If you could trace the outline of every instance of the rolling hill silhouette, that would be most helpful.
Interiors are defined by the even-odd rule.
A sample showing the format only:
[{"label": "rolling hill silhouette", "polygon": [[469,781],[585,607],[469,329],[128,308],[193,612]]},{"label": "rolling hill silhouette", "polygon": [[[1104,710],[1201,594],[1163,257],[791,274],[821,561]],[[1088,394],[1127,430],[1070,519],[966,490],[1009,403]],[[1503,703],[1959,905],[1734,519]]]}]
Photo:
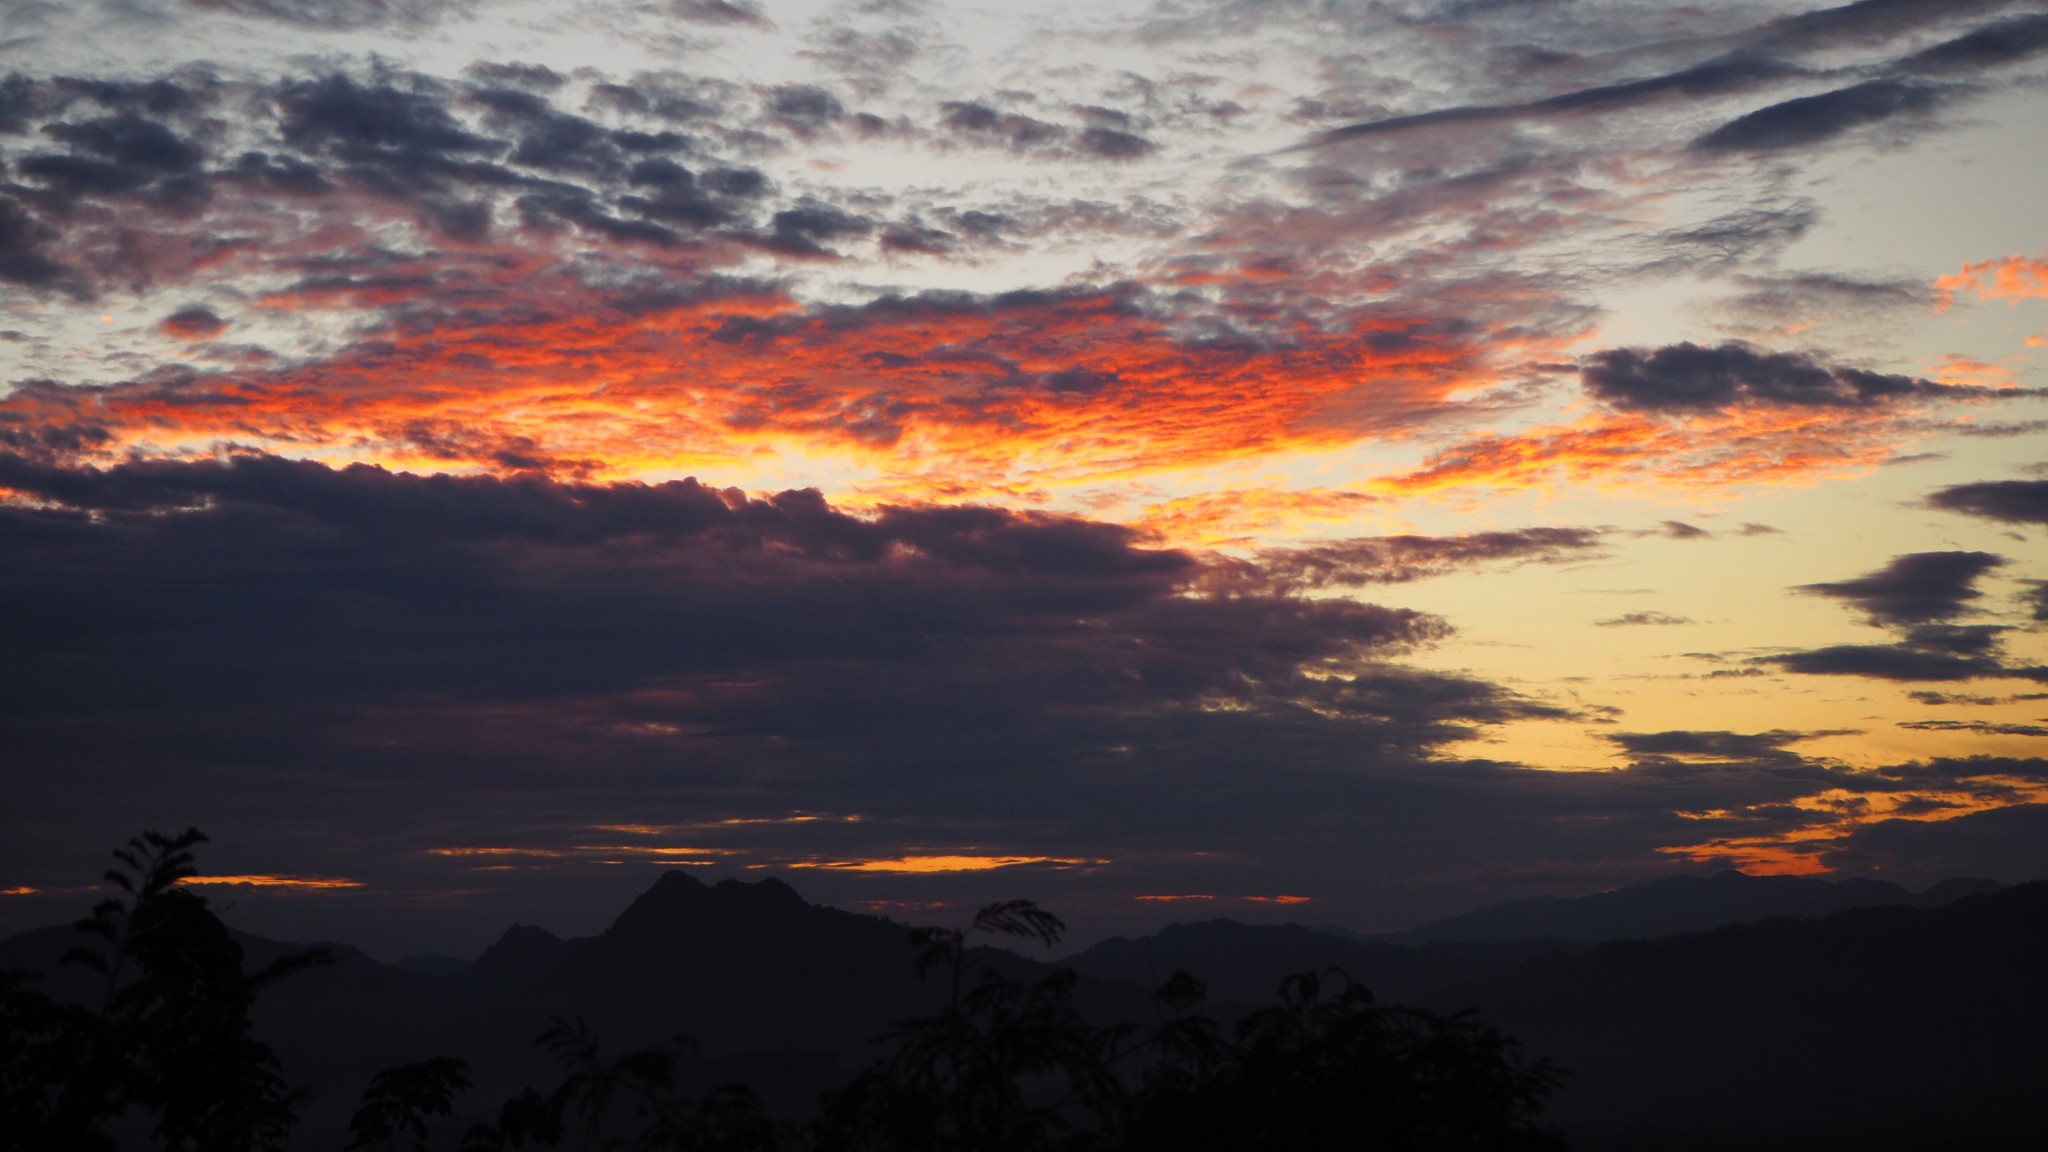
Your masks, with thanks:
[{"label": "rolling hill silhouette", "polygon": [[1997,891],[2003,886],[1990,880],[1958,879],[1944,881],[1916,894],[1899,885],[1867,878],[1835,880],[1790,876],[1752,876],[1732,870],[1708,876],[1683,875],[1580,897],[1544,897],[1501,903],[1395,933],[1367,936],[1336,932],[1359,940],[1404,944],[1439,942],[1492,943],[1541,939],[1580,942],[1650,938],[1705,931],[1730,924],[1777,918],[1813,918],[1855,908],[1897,905],[1920,908],[1937,907],[1963,897]]},{"label": "rolling hill silhouette", "polygon": [[1428,994],[1513,968],[1530,959],[1578,947],[1545,940],[1479,944],[1433,943],[1417,946],[1349,939],[1298,925],[1251,925],[1225,919],[1171,925],[1150,937],[1107,939],[1062,961],[1092,980],[1154,988],[1177,969],[1200,975],[1213,1001],[1254,1006],[1270,1000],[1281,979],[1292,973],[1339,968],[1372,990],[1382,1002],[1412,1002]]},{"label": "rolling hill silhouette", "polygon": [[1923,910],[1895,905],[1847,910],[1819,920],[1773,920],[1654,940],[1611,942],[1577,955],[1552,956],[1424,998],[1435,1008],[1469,1009],[1575,1073],[1551,1106],[1551,1115],[1582,1149],[2039,1149],[2048,1146],[2048,979],[2048,883],[2036,882]]}]

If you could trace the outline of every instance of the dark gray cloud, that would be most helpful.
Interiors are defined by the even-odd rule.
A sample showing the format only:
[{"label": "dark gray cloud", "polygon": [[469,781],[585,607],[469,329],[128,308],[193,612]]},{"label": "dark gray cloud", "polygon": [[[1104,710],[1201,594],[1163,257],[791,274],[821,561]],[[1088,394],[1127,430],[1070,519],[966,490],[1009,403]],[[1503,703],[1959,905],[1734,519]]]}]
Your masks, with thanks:
[{"label": "dark gray cloud", "polygon": [[1926,309],[1934,303],[1935,295],[1924,281],[1871,279],[1822,273],[1769,275],[1736,274],[1732,279],[1742,290],[1716,309],[1742,324],[1760,327],[1778,327],[1821,320],[1871,321],[1898,314]]},{"label": "dark gray cloud", "polygon": [[1801,585],[1797,590],[1847,601],[1863,609],[1873,623],[1884,625],[1925,624],[1958,615],[1982,595],[1974,586],[1980,577],[2005,563],[2003,558],[1987,552],[1921,552],[1898,556],[1881,569],[1851,580]]},{"label": "dark gray cloud", "polygon": [[1636,611],[1617,617],[1599,620],[1595,622],[1598,627],[1668,626],[1691,624],[1692,620],[1685,617],[1657,611]]},{"label": "dark gray cloud", "polygon": [[940,104],[940,123],[944,129],[963,139],[1019,151],[1055,146],[1066,138],[1066,130],[1063,126],[1018,113],[1001,111],[988,104],[972,101],[953,101]]},{"label": "dark gray cloud", "polygon": [[719,25],[739,25],[765,29],[774,27],[759,4],[746,0],[668,0],[662,9],[675,18],[697,23]]},{"label": "dark gray cloud", "polygon": [[1250,565],[1222,565],[1227,579],[1275,589],[1314,589],[1403,583],[1438,576],[1463,568],[1504,561],[1556,563],[1598,556],[1604,533],[1597,529],[1554,527],[1532,528],[1437,537],[1410,535],[1360,538],[1304,547],[1262,550]]},{"label": "dark gray cloud", "polygon": [[1915,53],[1900,62],[1899,67],[1906,71],[1937,74],[1960,73],[1973,76],[1979,70],[2021,62],[2048,51],[2048,15],[2036,15],[2005,20],[1982,27],[1950,40]]},{"label": "dark gray cloud", "polygon": [[307,27],[331,29],[356,29],[376,27],[424,27],[453,15],[465,14],[474,8],[479,0],[184,0],[187,6],[196,10],[273,20]]},{"label": "dark gray cloud", "polygon": [[2019,6],[2032,4],[2034,0],[1949,0],[1931,5],[1920,0],[1856,0],[1852,3],[1779,17],[1757,27],[1747,38],[1779,49],[1809,52],[1840,48],[1875,46],[1949,22],[1979,18]]},{"label": "dark gray cloud", "polygon": [[[976,507],[887,508],[866,519],[837,512],[813,491],[754,498],[689,482],[641,486],[402,474],[256,458],[70,469],[0,457],[0,483],[34,501],[0,508],[1,727],[15,800],[50,819],[0,861],[64,859],[60,840],[98,845],[105,828],[191,818],[261,851],[319,852],[323,870],[356,870],[394,888],[421,882],[424,848],[526,835],[542,843],[565,827],[818,812],[861,813],[862,822],[828,834],[761,833],[749,849],[899,854],[921,844],[1120,860],[1124,885],[1217,884],[1225,866],[1197,853],[1225,850],[1231,883],[1283,885],[1308,852],[1406,860],[1410,875],[1467,866],[1475,828],[1491,828],[1491,853],[1556,841],[1567,811],[1616,811],[1603,852],[1653,844],[1670,819],[1657,808],[1681,780],[1621,798],[1501,765],[1433,761],[1431,752],[1501,720],[1563,715],[1489,682],[1405,666],[1397,657],[1447,634],[1444,621],[1412,610],[1244,587],[1216,595],[1203,562],[1105,523]],[[850,879],[820,883],[819,897],[858,895]],[[480,876],[459,871],[437,881],[475,886]]]},{"label": "dark gray cloud", "polygon": [[1898,727],[1910,730],[1960,732],[1990,735],[2048,736],[2048,727],[2037,725],[1948,720],[1899,721]]},{"label": "dark gray cloud", "polygon": [[1982,678],[2048,681],[2048,667],[2006,665],[2002,651],[2004,635],[2012,629],[2002,625],[1958,625],[1947,621],[1970,610],[1982,594],[1975,585],[1982,576],[2005,563],[2003,558],[1989,553],[1956,551],[1905,554],[1894,558],[1886,567],[1851,580],[1804,585],[1795,590],[1847,601],[1863,610],[1871,624],[1895,629],[1896,642],[1882,645],[1839,645],[1760,658],[1756,662],[1803,674],[1856,676],[1902,682],[1951,682]]},{"label": "dark gray cloud", "polygon": [[167,334],[184,339],[210,339],[225,331],[228,325],[216,312],[204,306],[194,305],[175,311],[159,322],[158,328]]},{"label": "dark gray cloud", "polygon": [[2031,581],[2027,590],[2022,597],[2023,601],[2028,607],[2032,619],[2038,622],[2048,622],[2048,581]]},{"label": "dark gray cloud", "polygon": [[1917,702],[1932,706],[1964,705],[1971,706],[1989,706],[2001,703],[2001,698],[1985,696],[1948,693],[1930,690],[1915,690],[1906,694]]},{"label": "dark gray cloud", "polygon": [[464,74],[486,85],[523,88],[547,92],[557,91],[568,82],[568,78],[542,63],[475,61],[464,69]]},{"label": "dark gray cloud", "polygon": [[[1776,18],[1733,33],[1664,39],[1655,46],[1607,54],[1615,63],[1688,61],[1666,72],[1620,78],[1534,99],[1456,106],[1356,122],[1319,135],[1310,146],[1467,125],[1546,120],[1642,110],[1664,102],[1703,104],[1818,80],[1857,76],[1857,81],[1830,91],[1782,100],[1741,115],[1693,141],[1699,152],[1762,152],[1818,146],[1858,128],[1894,120],[1925,119],[1947,101],[1979,92],[1975,82],[1983,70],[2032,58],[2048,40],[2041,16],[2022,16],[1970,28],[1970,24],[2017,6],[2035,7],[2031,0],[1970,0],[1931,5],[1913,0],[1865,0],[1856,3]],[[1518,63],[1515,79],[1552,89],[1561,64],[1582,74],[1594,58],[1519,44],[1501,45],[1494,58]],[[1965,31],[1903,57],[1844,68],[1830,53],[1882,53],[1898,42],[1925,44],[1927,36],[1958,28]],[[1930,78],[1951,76],[1963,82],[1937,86]]]},{"label": "dark gray cloud", "polygon": [[1686,342],[1652,349],[1619,348],[1600,351],[1587,356],[1580,367],[1581,381],[1592,396],[1621,409],[1644,411],[1716,411],[1748,406],[1870,408],[1913,397],[1984,395],[1988,390],[1941,384],[1917,378],[1832,365],[1810,354],[1762,351],[1746,343],[1732,342],[1709,348]]},{"label": "dark gray cloud", "polygon": [[1928,496],[1928,502],[1936,508],[2009,523],[2048,524],[2048,480],[2010,480],[1969,483],[1940,489]]},{"label": "dark gray cloud", "polygon": [[[833,241],[871,234],[883,220],[812,196],[776,206],[778,191],[761,171],[730,156],[774,145],[775,134],[823,132],[845,112],[828,90],[799,84],[767,89],[754,107],[739,86],[662,74],[594,85],[586,116],[553,103],[566,78],[539,65],[480,63],[455,82],[373,66],[360,75],[339,72],[246,85],[231,103],[256,117],[231,130],[219,113],[229,102],[220,81],[198,71],[174,81],[26,81],[6,87],[37,142],[10,158],[19,182],[0,187],[0,281],[83,297],[107,287],[137,288],[181,280],[231,246],[292,250],[295,236],[251,236],[237,214],[250,192],[293,198],[305,209],[342,207],[336,196],[365,190],[440,237],[473,243],[494,239],[493,228],[512,219],[542,235],[578,232],[594,240],[669,250],[704,241],[750,246],[801,258],[830,256]],[[170,234],[134,253],[144,220]],[[232,151],[223,140],[263,141],[267,150]],[[83,210],[94,203],[121,206],[119,216]],[[225,186],[236,192],[214,213],[215,190]],[[324,270],[306,282],[333,282]],[[689,135],[670,124],[709,130]],[[342,258],[333,252],[304,262]]]},{"label": "dark gray cloud", "polygon": [[2000,677],[2018,674],[2001,666],[1997,660],[1981,656],[1971,657],[1901,645],[1838,645],[1767,658],[1767,662],[1796,673],[1815,675],[1843,675],[1903,682],[1947,682]]},{"label": "dark gray cloud", "polygon": [[15,170],[41,186],[41,200],[54,216],[66,216],[81,198],[138,195],[176,213],[188,212],[206,199],[207,186],[196,177],[205,153],[164,123],[130,111],[115,115],[45,123],[40,130],[45,137],[70,148],[63,152],[32,151],[15,161]]},{"label": "dark gray cloud", "polygon": [[[1880,874],[1916,886],[1954,877],[1988,877],[2016,882],[2041,876],[2040,845],[2048,842],[2048,805],[2028,804],[1960,814],[1937,821],[1892,820],[1866,824],[1855,830],[1830,861],[1847,870]],[[1999,760],[1977,757],[1969,761],[1937,761],[1953,775],[2012,775],[2035,780],[2048,779],[2048,760]]]},{"label": "dark gray cloud", "polygon": [[1156,145],[1146,137],[1117,129],[1097,126],[1084,129],[1076,140],[1076,146],[1080,151],[1103,159],[1118,160],[1134,159],[1156,151]]},{"label": "dark gray cloud", "polygon": [[819,86],[794,84],[775,87],[767,93],[765,105],[769,114],[798,132],[807,133],[819,130],[844,116],[847,111],[839,99],[829,91]]},{"label": "dark gray cloud", "polygon": [[1120,161],[1137,159],[1157,151],[1156,142],[1131,129],[1132,117],[1111,109],[1091,107],[1076,109],[1089,124],[1075,128],[976,101],[953,101],[940,104],[940,130],[953,140],[1020,153],[1059,155],[1069,158]]},{"label": "dark gray cloud", "polygon": [[29,288],[53,288],[74,280],[68,269],[46,253],[45,248],[57,235],[56,230],[36,218],[11,199],[0,196],[0,279]]},{"label": "dark gray cloud", "polygon": [[1787,746],[1820,734],[1783,730],[1744,734],[1726,731],[1671,730],[1652,733],[1621,732],[1605,734],[1605,738],[1630,756],[1640,759],[1668,759],[1765,762],[1789,764],[1804,763],[1804,758],[1788,751]]},{"label": "dark gray cloud", "polygon": [[1511,104],[1462,106],[1347,125],[1323,134],[1314,142],[1322,145],[1450,124],[1484,123],[1619,111],[1666,99],[1703,99],[1747,91],[1799,75],[1798,70],[1781,62],[1747,55],[1733,55],[1666,74],[1578,90],[1535,101]]},{"label": "dark gray cloud", "polygon": [[1743,115],[1700,137],[1694,147],[1709,151],[1767,151],[1817,145],[1861,127],[1898,117],[1931,113],[1952,94],[1946,89],[1892,80],[1874,80],[1826,93],[1789,100]]}]

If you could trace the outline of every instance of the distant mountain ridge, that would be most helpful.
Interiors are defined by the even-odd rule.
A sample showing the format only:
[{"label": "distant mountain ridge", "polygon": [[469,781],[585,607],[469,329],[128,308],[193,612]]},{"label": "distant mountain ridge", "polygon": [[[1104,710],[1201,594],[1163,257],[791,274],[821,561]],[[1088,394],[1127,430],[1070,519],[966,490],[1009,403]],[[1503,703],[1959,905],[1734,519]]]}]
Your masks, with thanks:
[{"label": "distant mountain ridge", "polygon": [[[1753,878],[1695,877],[1601,896],[1674,893],[1681,907],[1781,911],[1816,893],[1892,902],[1817,918],[1777,917],[1697,933],[1592,944],[1557,939],[1411,944],[1346,939],[1308,928],[1215,921],[1173,926],[1148,938],[1107,940],[1066,959],[1080,975],[1076,1003],[1101,1023],[1153,1018],[1147,991],[1181,968],[1206,981],[1221,1016],[1273,1003],[1280,975],[1340,967],[1386,1002],[1414,1002],[1439,1011],[1478,1010],[1482,1019],[1574,1073],[1553,1114],[1585,1152],[1638,1149],[2036,1149],[2048,1147],[2048,1123],[2034,1101],[2048,1064],[2048,883],[1966,895],[1990,883],[1951,882],[1915,896],[1889,884],[1762,886],[1772,901],[1746,900]],[[266,989],[254,1013],[259,1036],[276,1048],[292,1083],[313,1085],[295,1147],[326,1152],[375,1069],[443,1054],[467,1060],[476,1086],[448,1122],[458,1128],[524,1086],[553,1083],[560,1071],[531,1041],[555,1017],[586,1020],[613,1054],[684,1032],[704,1043],[677,1071],[693,1092],[733,1080],[755,1084],[783,1115],[796,1115],[875,1052],[868,1044],[898,1020],[930,1012],[947,990],[917,977],[905,925],[808,903],[782,881],[704,883],[671,871],[594,937],[567,941],[532,926],[514,926],[477,960],[445,976],[377,962],[350,947],[332,946],[335,961]],[[95,976],[55,964],[76,933],[55,927],[0,941],[0,967],[45,971],[53,994],[95,995]],[[972,959],[1027,980],[1057,967],[991,948]],[[238,934],[251,969],[299,947]],[[1684,903],[1698,891],[1743,899]]]},{"label": "distant mountain ridge", "polygon": [[1368,936],[1327,929],[1355,940],[1416,945],[1437,942],[1492,943],[1540,939],[1586,943],[1624,939],[1643,939],[1706,931],[1726,925],[1777,918],[1817,918],[1856,908],[1894,905],[1922,909],[1939,907],[1965,896],[1997,892],[2005,886],[1989,880],[1949,879],[1916,894],[1897,884],[1865,878],[1834,880],[1792,876],[1752,876],[1731,870],[1706,876],[1683,875],[1580,897],[1543,897],[1500,903],[1398,932]]}]

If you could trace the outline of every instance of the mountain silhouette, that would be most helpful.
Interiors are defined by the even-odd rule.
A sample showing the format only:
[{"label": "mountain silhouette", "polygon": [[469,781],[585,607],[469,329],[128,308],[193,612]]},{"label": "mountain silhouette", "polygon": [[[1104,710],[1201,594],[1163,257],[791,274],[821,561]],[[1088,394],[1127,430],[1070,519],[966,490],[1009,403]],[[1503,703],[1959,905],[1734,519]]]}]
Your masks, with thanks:
[{"label": "mountain silhouette", "polygon": [[456,983],[473,993],[490,993],[518,987],[547,972],[587,942],[585,938],[565,940],[540,927],[515,924],[474,961],[443,974],[453,977]]},{"label": "mountain silhouette", "polygon": [[[1107,940],[1073,956],[1075,1005],[1102,1024],[1151,1019],[1148,991],[1182,968],[1209,983],[1211,1004],[1227,1020],[1273,1000],[1281,974],[1342,967],[1384,1002],[1412,1001],[1445,1013],[1466,1009],[1574,1073],[1549,1112],[1583,1150],[2048,1148],[2048,1121],[2037,1104],[2048,1057],[2048,883],[1946,899],[1984,885],[1958,882],[1912,898],[1939,906],[1877,905],[1809,919],[1775,919],[1650,940],[1403,944],[1346,940],[1310,928],[1215,921],[1173,926],[1149,938]],[[378,962],[347,946],[326,945],[333,961],[267,988],[253,1012],[258,1037],[275,1049],[292,1084],[311,1086],[293,1147],[329,1150],[374,1071],[443,1055],[467,1061],[475,1086],[446,1121],[457,1132],[524,1087],[557,1081],[561,1069],[531,1042],[556,1017],[585,1020],[614,1055],[684,1032],[702,1044],[675,1071],[691,1092],[735,1081],[757,1086],[773,1112],[795,1117],[877,1053],[871,1043],[896,1021],[933,1012],[951,992],[940,978],[920,981],[904,924],[810,904],[780,880],[708,883],[671,871],[594,937],[567,941],[533,926],[514,926],[477,960],[444,975]],[[0,941],[0,966],[47,973],[40,986],[62,998],[94,995],[97,976],[56,964],[77,934],[55,927]],[[973,949],[967,962],[1031,981],[1057,968],[1001,949]],[[1713,877],[1649,885],[1631,894],[1747,891],[1746,882]],[[236,933],[251,970],[302,947]],[[1868,885],[1848,886],[1849,898],[1890,895]]]},{"label": "mountain silhouette", "polygon": [[2041,1108],[2048,1063],[2048,883],[2035,882],[1922,910],[1898,905],[1847,910],[1819,920],[1773,920],[1660,939],[1611,942],[1577,954],[1557,954],[1424,998],[1427,1007],[1476,1010],[1481,1017],[1574,1073],[1549,1110],[1579,1149],[1609,1149],[2037,1149],[2048,1147],[2048,1113]]},{"label": "mountain silhouette", "polygon": [[1815,918],[1854,908],[1896,905],[1920,908],[1938,907],[1964,896],[1998,891],[2002,886],[1990,880],[1958,879],[1944,881],[1917,895],[1896,884],[1867,878],[1834,880],[1789,876],[1750,876],[1733,870],[1708,876],[1682,875],[1576,898],[1544,897],[1506,902],[1395,933],[1351,938],[1390,943],[1470,942],[1479,943],[1542,939],[1579,942],[1650,938],[1705,931],[1725,925],[1777,918]]},{"label": "mountain silhouette", "polygon": [[473,961],[436,953],[419,953],[406,956],[391,963],[392,967],[432,976],[442,976],[449,975],[470,965]]}]

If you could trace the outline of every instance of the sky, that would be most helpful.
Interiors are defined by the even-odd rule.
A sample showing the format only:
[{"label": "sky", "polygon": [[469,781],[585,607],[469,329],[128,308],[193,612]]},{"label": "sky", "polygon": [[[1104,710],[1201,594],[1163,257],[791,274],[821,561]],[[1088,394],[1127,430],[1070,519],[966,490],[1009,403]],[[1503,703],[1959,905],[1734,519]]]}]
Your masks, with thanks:
[{"label": "sky", "polygon": [[926,922],[1023,895],[1065,916],[1079,941],[1213,916],[1391,930],[1500,899],[1592,892],[1681,872],[2026,880],[2048,875],[2048,215],[2048,0],[1765,0],[1696,6],[1623,0],[1138,0],[1013,4],[901,0],[0,0],[0,933],[78,916],[111,850],[140,829],[204,828],[203,887],[240,927],[283,938],[473,956],[514,920],[588,934],[669,867],[710,879],[781,876],[814,901]]}]

